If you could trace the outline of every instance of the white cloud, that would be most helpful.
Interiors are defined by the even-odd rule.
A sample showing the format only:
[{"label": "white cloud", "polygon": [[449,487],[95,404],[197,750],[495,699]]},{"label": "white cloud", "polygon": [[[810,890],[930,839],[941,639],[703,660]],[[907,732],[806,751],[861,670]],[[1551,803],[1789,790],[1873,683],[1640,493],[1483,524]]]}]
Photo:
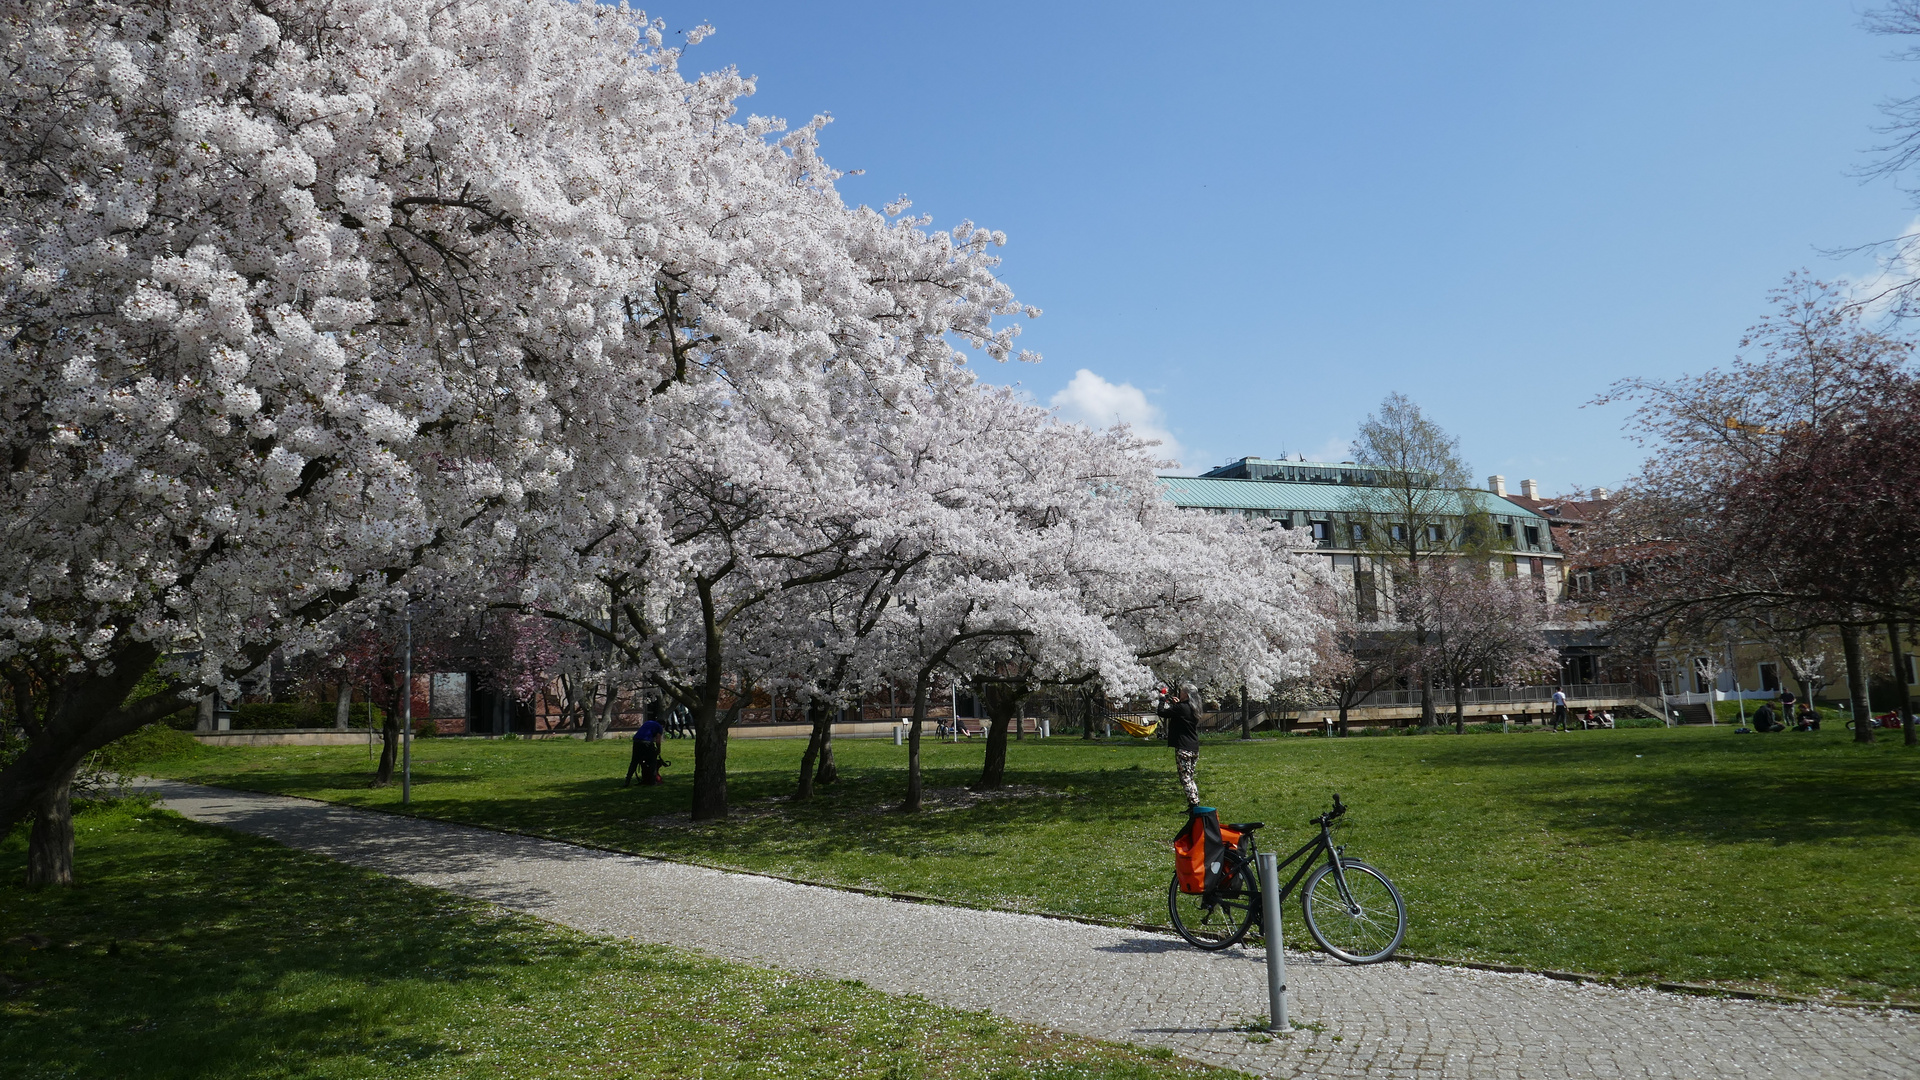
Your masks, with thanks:
[{"label": "white cloud", "polygon": [[1178,460],[1184,456],[1185,450],[1164,425],[1164,414],[1160,408],[1149,401],[1143,391],[1128,383],[1115,384],[1082,367],[1065,387],[1053,396],[1049,403],[1063,419],[1100,429],[1125,423],[1137,436],[1160,443],[1155,451],[1160,457]]},{"label": "white cloud", "polygon": [[1890,314],[1902,299],[1902,287],[1920,278],[1920,217],[1908,223],[1897,239],[1890,241],[1872,251],[1874,266],[1858,273],[1839,276],[1839,281],[1851,300],[1863,304],[1863,313],[1872,318]]},{"label": "white cloud", "polygon": [[1308,460],[1326,463],[1337,463],[1352,459],[1351,440],[1339,437],[1330,437],[1317,449],[1305,452]]}]

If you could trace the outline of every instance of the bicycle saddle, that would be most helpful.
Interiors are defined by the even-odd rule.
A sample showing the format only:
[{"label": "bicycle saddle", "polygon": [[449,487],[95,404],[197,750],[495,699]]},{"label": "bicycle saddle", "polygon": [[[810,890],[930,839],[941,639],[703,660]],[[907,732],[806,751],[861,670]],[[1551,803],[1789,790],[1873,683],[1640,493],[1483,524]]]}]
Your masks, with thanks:
[{"label": "bicycle saddle", "polygon": [[1264,827],[1264,822],[1256,822],[1252,823],[1239,823],[1229,824],[1227,827],[1243,833],[1251,832]]}]

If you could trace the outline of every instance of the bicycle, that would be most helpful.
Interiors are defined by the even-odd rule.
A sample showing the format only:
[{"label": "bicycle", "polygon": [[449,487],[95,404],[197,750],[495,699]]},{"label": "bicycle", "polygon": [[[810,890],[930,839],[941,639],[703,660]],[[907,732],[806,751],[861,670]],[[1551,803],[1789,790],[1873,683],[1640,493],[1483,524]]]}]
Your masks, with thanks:
[{"label": "bicycle", "polygon": [[[1344,847],[1332,844],[1332,824],[1347,811],[1336,793],[1332,810],[1309,820],[1320,827],[1320,834],[1278,864],[1284,868],[1312,852],[1325,854],[1325,861],[1307,857],[1280,891],[1278,903],[1283,903],[1305,877],[1300,903],[1309,935],[1328,954],[1350,964],[1371,964],[1389,959],[1403,942],[1407,926],[1406,906],[1397,888],[1383,873],[1363,861],[1344,856]],[[1170,883],[1168,905],[1174,928],[1189,943],[1208,952],[1226,949],[1242,940],[1254,924],[1263,920],[1263,906],[1257,869],[1256,833],[1265,823],[1228,824],[1243,835],[1238,850],[1228,850],[1219,885],[1210,895],[1182,892],[1178,875]]]}]

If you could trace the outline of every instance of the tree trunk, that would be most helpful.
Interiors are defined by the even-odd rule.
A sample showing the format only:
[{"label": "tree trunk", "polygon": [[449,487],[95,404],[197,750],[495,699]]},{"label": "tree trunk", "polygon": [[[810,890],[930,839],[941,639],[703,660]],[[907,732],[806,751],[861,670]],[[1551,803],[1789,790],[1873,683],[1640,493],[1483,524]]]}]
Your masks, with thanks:
[{"label": "tree trunk", "polygon": [[830,703],[822,699],[814,698],[809,701],[807,707],[811,728],[808,741],[800,766],[798,781],[793,797],[793,801],[805,801],[813,796],[816,780],[815,771],[823,751],[829,744],[834,713]]},{"label": "tree trunk", "polygon": [[1903,729],[1903,743],[1910,746],[1916,744],[1916,725],[1912,711],[1903,659],[1903,649],[1898,622],[1890,620],[1887,624],[1891,657],[1894,672],[1895,704]]},{"label": "tree trunk", "polygon": [[30,834],[26,883],[30,887],[73,885],[74,834],[70,798],[74,769],[70,768],[62,776],[55,778],[42,794],[36,805]]},{"label": "tree trunk", "polygon": [[1243,686],[1240,692],[1241,720],[1241,740],[1246,741],[1252,740],[1252,706],[1247,689]]},{"label": "tree trunk", "polygon": [[115,651],[113,675],[71,672],[44,705],[44,720],[23,749],[0,769],[0,836],[10,832],[15,825],[38,815],[43,799],[69,783],[85,755],[150,723],[178,712],[182,705],[173,686],[129,704],[126,697],[157,656],[158,651],[143,643]]},{"label": "tree trunk", "polygon": [[827,785],[837,782],[838,776],[834,747],[834,742],[830,721],[821,741],[818,766],[814,775],[814,784],[819,785]]},{"label": "tree trunk", "polygon": [[586,741],[596,741],[606,738],[617,708],[618,690],[609,674],[603,681],[603,687],[606,697],[605,705],[596,711],[592,706],[592,699],[588,702],[583,716]]},{"label": "tree trunk", "polygon": [[[1434,683],[1430,667],[1423,659],[1419,666],[1420,683],[1422,695],[1420,724],[1424,728],[1430,728],[1436,724],[1436,710],[1433,698]],[[1423,628],[1416,628],[1416,648],[1419,653],[1424,653],[1428,637],[1427,631]]]},{"label": "tree trunk", "polygon": [[377,767],[376,775],[372,782],[372,787],[383,787],[388,785],[392,780],[400,738],[399,710],[395,708],[388,708],[383,719],[382,730],[382,747]]},{"label": "tree trunk", "polygon": [[726,763],[728,744],[728,717],[720,713],[715,702],[710,700],[702,703],[693,714],[695,749],[692,819],[696,821],[722,818],[728,815],[727,779]]},{"label": "tree trunk", "polygon": [[1349,706],[1343,701],[1339,710],[1338,733],[1340,737],[1346,737],[1349,733]]},{"label": "tree trunk", "polygon": [[336,703],[335,729],[342,731],[348,730],[350,723],[352,688],[350,683],[342,682],[339,687]]},{"label": "tree trunk", "polygon": [[1854,738],[1857,743],[1870,743],[1874,741],[1871,725],[1871,705],[1868,690],[1868,678],[1862,652],[1859,627],[1850,624],[1839,627],[1845,660],[1850,698],[1850,712],[1853,718]]},{"label": "tree trunk", "polygon": [[901,808],[905,812],[919,812],[922,801],[922,783],[920,751],[922,727],[927,711],[930,688],[930,671],[923,671],[916,680],[915,697],[908,739],[908,778],[906,795]]},{"label": "tree trunk", "polygon": [[1015,717],[1024,694],[1004,683],[988,683],[981,688],[980,695],[989,717],[984,763],[981,775],[975,786],[976,790],[998,789],[1003,784],[1007,747],[1008,724]]},{"label": "tree trunk", "polygon": [[1455,685],[1453,688],[1455,700],[1454,705],[1454,725],[1456,734],[1464,734],[1465,727],[1464,698],[1465,694],[1463,686]]}]

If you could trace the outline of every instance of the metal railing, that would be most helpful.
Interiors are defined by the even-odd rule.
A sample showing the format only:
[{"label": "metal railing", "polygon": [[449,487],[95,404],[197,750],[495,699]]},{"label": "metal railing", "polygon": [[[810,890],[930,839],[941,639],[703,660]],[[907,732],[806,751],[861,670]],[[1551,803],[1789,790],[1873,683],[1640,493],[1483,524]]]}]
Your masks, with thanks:
[{"label": "metal railing", "polygon": [[[1556,690],[1564,691],[1569,702],[1629,699],[1635,696],[1633,683],[1606,683],[1553,686],[1470,688],[1464,692],[1464,703],[1470,705],[1548,703]],[[1423,692],[1419,690],[1374,691],[1354,707],[1363,708],[1422,705]],[[1451,707],[1455,702],[1455,691],[1442,687],[1434,692],[1435,705]]]}]

